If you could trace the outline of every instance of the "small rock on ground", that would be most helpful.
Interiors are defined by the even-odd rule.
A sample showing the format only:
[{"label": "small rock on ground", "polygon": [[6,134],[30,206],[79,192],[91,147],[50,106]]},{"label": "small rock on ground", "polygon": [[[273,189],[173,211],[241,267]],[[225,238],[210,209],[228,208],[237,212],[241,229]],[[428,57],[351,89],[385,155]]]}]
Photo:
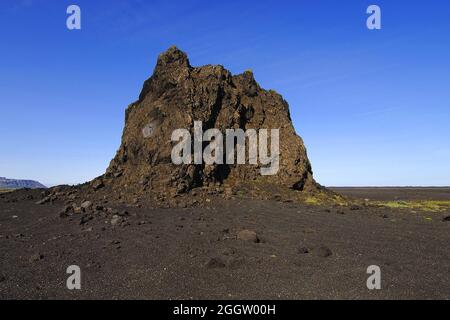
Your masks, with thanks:
[{"label": "small rock on ground", "polygon": [[259,239],[255,231],[245,229],[243,230],[242,230],[238,233],[237,237],[239,240],[248,241],[255,242],[253,243],[258,243],[259,241]]},{"label": "small rock on ground", "polygon": [[322,258],[328,257],[332,255],[332,251],[327,247],[326,246],[322,246],[314,250],[314,253],[319,257],[324,257]]},{"label": "small rock on ground", "polygon": [[226,266],[224,262],[221,259],[217,258],[212,258],[207,262],[206,267],[210,269],[223,268]]}]

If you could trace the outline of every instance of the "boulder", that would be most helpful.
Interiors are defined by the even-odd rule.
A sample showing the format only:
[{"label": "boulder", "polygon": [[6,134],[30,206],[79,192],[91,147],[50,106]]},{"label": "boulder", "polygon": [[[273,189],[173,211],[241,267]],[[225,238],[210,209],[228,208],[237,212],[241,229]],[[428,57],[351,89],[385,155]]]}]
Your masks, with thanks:
[{"label": "boulder", "polygon": [[255,231],[245,229],[246,230],[242,230],[237,234],[237,238],[240,240],[252,242],[257,243],[259,242],[259,240],[257,235]]},{"label": "boulder", "polygon": [[92,208],[93,205],[91,201],[85,201],[81,203],[80,207],[84,209],[85,210]]}]

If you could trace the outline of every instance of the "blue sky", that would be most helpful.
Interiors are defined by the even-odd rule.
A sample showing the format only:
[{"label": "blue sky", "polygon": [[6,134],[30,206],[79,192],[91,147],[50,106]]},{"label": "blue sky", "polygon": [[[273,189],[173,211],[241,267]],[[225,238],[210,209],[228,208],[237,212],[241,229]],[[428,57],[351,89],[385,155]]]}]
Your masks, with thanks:
[{"label": "blue sky", "polygon": [[[412,1],[347,1],[317,0],[277,1],[114,1],[13,0],[0,2],[0,31],[1,39],[0,62],[0,177],[36,179],[47,185],[84,182],[103,173],[119,146],[126,106],[137,98],[144,80],[151,75],[158,54],[174,44],[187,53],[192,65],[221,64],[235,74],[251,68],[261,86],[281,93],[289,103],[295,128],[305,141],[316,180],[325,185],[357,186],[366,185],[450,185],[450,2],[446,0]],[[66,7],[75,3],[81,7],[82,30],[69,31],[66,27]],[[382,30],[366,29],[366,8],[371,4],[380,5],[382,12]]]}]

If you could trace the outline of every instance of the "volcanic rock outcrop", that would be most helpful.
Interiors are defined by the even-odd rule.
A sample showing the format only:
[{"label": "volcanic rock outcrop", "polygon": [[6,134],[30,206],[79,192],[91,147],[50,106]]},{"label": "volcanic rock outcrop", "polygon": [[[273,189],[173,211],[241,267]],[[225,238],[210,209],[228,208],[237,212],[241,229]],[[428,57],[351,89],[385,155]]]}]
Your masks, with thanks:
[{"label": "volcanic rock outcrop", "polygon": [[[302,140],[295,132],[290,116],[287,102],[275,91],[262,89],[254,79],[252,72],[248,71],[238,75],[233,75],[221,65],[208,65],[200,67],[192,67],[186,54],[174,46],[159,56],[153,75],[145,81],[138,100],[127,107],[125,118],[125,125],[121,145],[104,176],[93,182],[110,184],[121,190],[130,188],[142,193],[159,192],[171,192],[182,194],[198,187],[213,188],[223,185],[234,185],[242,183],[261,183],[286,187],[302,191],[314,191],[320,187],[313,180],[311,166]],[[261,175],[259,166],[251,164],[218,164],[214,165],[196,164],[188,164],[176,165],[172,163],[171,152],[174,144],[171,140],[172,131],[183,128],[193,131],[194,121],[202,121],[204,131],[214,127],[225,133],[225,129],[279,129],[280,164],[277,174],[265,176]]]}]

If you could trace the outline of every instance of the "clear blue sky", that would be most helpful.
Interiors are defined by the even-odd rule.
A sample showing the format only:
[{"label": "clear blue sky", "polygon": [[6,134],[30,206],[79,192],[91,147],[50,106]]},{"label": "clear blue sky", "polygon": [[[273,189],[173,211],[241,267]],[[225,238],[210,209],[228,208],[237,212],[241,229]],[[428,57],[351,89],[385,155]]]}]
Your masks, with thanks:
[{"label": "clear blue sky", "polygon": [[[188,53],[192,65],[221,64],[235,74],[251,68],[262,87],[279,91],[289,103],[295,128],[305,141],[316,178],[323,185],[450,185],[450,2],[446,0],[344,1],[319,0],[275,1],[122,1],[6,0],[0,2],[0,151],[0,177],[36,179],[48,185],[83,182],[103,173],[120,143],[126,106],[137,98],[144,80],[150,76],[158,54],[174,44]],[[366,8],[371,4],[380,5],[382,12],[382,30],[372,32],[366,28]],[[66,7],[74,3],[81,7],[82,30],[69,31],[66,27]]]}]

